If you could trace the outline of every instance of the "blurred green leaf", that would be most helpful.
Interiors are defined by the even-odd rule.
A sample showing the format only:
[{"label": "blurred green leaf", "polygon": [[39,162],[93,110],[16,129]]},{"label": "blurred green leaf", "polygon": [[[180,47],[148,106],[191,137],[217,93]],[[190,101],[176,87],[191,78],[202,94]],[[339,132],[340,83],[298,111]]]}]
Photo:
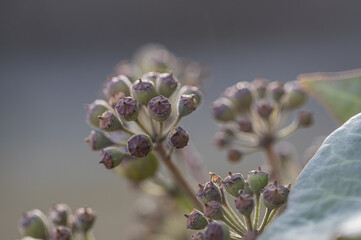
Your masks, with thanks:
[{"label": "blurred green leaf", "polygon": [[290,194],[288,205],[284,213],[269,226],[259,240],[299,240],[310,239],[325,240],[336,239],[340,233],[345,234],[344,229],[341,224],[348,220],[353,218],[360,213],[361,199],[361,114],[352,118],[328,137],[321,146],[319,150],[306,166],[297,180],[295,185]]},{"label": "blurred green leaf", "polygon": [[342,123],[347,121],[351,117],[361,112],[361,69],[332,73],[321,73],[303,74],[298,77],[301,86],[318,100]]}]

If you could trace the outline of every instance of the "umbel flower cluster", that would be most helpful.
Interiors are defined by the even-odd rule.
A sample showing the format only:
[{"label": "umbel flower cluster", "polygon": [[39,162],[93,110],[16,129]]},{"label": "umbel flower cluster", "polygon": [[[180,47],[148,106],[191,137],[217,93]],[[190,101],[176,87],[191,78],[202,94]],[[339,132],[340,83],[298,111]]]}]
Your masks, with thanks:
[{"label": "umbel flower cluster", "polygon": [[[186,214],[188,229],[199,230],[205,229],[205,233],[199,232],[195,233],[192,237],[193,240],[236,240],[240,239],[247,240],[254,240],[260,235],[279,209],[286,203],[290,189],[279,184],[275,181],[269,184],[269,176],[259,168],[258,170],[250,171],[246,180],[240,173],[233,173],[229,172],[229,175],[223,179],[214,173],[210,173],[210,181],[204,184],[199,184],[199,189],[195,196],[204,204],[203,213],[195,208],[190,214]],[[226,191],[234,200],[235,207],[243,218],[242,221],[227,202]],[[261,205],[265,207],[265,212],[263,216],[263,220],[259,223]]]},{"label": "umbel flower cluster", "polygon": [[214,137],[215,145],[222,149],[227,149],[227,157],[232,162],[236,162],[242,159],[242,157],[260,150],[264,150],[267,156],[268,162],[271,168],[271,177],[277,179],[281,179],[280,164],[273,149],[274,143],[287,137],[298,129],[311,126],[313,122],[313,118],[312,114],[306,111],[299,111],[297,117],[292,118],[292,113],[303,105],[307,99],[307,95],[299,86],[296,82],[288,82],[284,84],[278,81],[270,82],[265,79],[256,79],[252,82],[240,82],[226,89],[222,94],[213,104],[212,109],[213,117],[221,124],[221,128]]},{"label": "umbel flower cluster", "polygon": [[36,209],[26,212],[24,212],[19,224],[19,231],[23,237],[22,240],[70,240],[81,239],[88,240],[92,239],[92,230],[96,217],[95,212],[90,208],[79,208],[73,214],[69,205],[63,204],[54,204],[50,210],[47,218],[40,210]]}]

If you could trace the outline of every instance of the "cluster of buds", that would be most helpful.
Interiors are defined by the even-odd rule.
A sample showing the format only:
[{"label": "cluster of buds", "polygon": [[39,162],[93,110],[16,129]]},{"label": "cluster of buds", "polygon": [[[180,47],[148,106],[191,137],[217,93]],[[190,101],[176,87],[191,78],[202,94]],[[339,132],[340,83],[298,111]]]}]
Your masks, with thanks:
[{"label": "cluster of buds", "polygon": [[197,87],[189,85],[180,86],[179,80],[171,73],[148,72],[132,83],[125,75],[118,75],[113,77],[105,84],[104,91],[107,101],[101,100],[96,100],[88,106],[87,121],[94,129],[86,140],[94,151],[101,150],[101,162],[108,169],[114,169],[132,181],[140,181],[152,176],[156,173],[158,166],[157,158],[152,151],[167,141],[170,153],[175,149],[183,148],[188,145],[189,135],[185,130],[177,125],[182,118],[194,112],[201,103],[203,96]]},{"label": "cluster of buds", "polygon": [[304,111],[300,111],[297,116],[291,121],[292,113],[303,105],[307,99],[307,95],[296,82],[288,82],[284,85],[278,81],[270,82],[265,79],[256,79],[250,83],[248,82],[240,82],[226,89],[221,96],[213,104],[212,110],[213,116],[222,126],[221,130],[217,132],[214,139],[216,144],[219,148],[228,150],[227,157],[232,162],[236,162],[242,159],[242,157],[263,148],[264,149],[278,141],[285,138],[298,129],[311,126],[313,122],[313,117],[311,113]]},{"label": "cluster of buds", "polygon": [[24,213],[19,223],[19,231],[23,237],[22,240],[73,240],[80,236],[87,239],[92,235],[92,230],[96,217],[95,212],[90,208],[79,208],[73,213],[68,205],[64,204],[54,204],[50,210],[47,218],[44,213],[37,209],[32,210]]},{"label": "cluster of buds", "polygon": [[[234,240],[239,239],[254,240],[260,235],[276,214],[277,210],[286,204],[291,186],[286,187],[278,184],[277,181],[269,183],[269,175],[260,169],[251,171],[246,179],[239,173],[233,173],[229,172],[229,175],[223,179],[214,173],[210,173],[210,181],[204,184],[199,185],[200,188],[196,195],[199,201],[204,204],[203,213],[195,208],[190,214],[186,214],[187,220],[187,229],[200,230],[206,229],[204,233],[200,232],[195,233],[192,237],[193,240]],[[235,207],[243,218],[242,221],[237,213],[229,206],[225,192],[234,198]],[[266,209],[261,223],[259,222],[261,205]]]}]

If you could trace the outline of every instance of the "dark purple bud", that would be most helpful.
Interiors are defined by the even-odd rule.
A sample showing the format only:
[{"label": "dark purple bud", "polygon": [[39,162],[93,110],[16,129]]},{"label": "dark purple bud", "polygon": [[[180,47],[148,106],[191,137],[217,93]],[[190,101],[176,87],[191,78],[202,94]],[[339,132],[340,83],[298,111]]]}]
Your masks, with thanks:
[{"label": "dark purple bud", "polygon": [[178,82],[179,82],[173,75],[173,73],[162,73],[157,77],[156,84],[157,91],[159,95],[162,95],[168,98],[174,93],[178,86]]},{"label": "dark purple bud", "polygon": [[201,212],[195,209],[189,214],[185,214],[185,216],[187,219],[187,225],[186,223],[187,229],[197,230],[201,230],[205,228],[208,224],[208,221]]},{"label": "dark purple bud", "polygon": [[220,202],[212,200],[213,201],[210,201],[204,205],[204,209],[203,210],[204,216],[213,220],[219,220],[223,219],[223,212],[222,207]]},{"label": "dark purple bud", "polygon": [[168,136],[169,142],[169,144],[173,147],[178,149],[186,147],[189,141],[189,137],[188,133],[184,129],[180,127],[177,127],[172,129]]},{"label": "dark purple bud", "polygon": [[188,115],[190,114],[197,109],[198,104],[196,100],[195,99],[195,95],[191,94],[193,95],[181,95],[178,102],[178,113],[179,117],[183,117]]},{"label": "dark purple bud", "polygon": [[222,201],[222,197],[221,192],[218,186],[215,184],[211,182],[208,182],[204,185],[199,184],[199,186],[200,188],[196,194],[196,196],[201,203],[205,204],[213,200],[216,201],[220,202]]},{"label": "dark purple bud", "polygon": [[230,240],[230,232],[228,228],[225,224],[221,222],[213,221],[213,222],[209,224],[205,232],[205,239],[208,240]]},{"label": "dark purple bud", "polygon": [[146,156],[152,151],[153,145],[151,138],[147,135],[143,134],[137,134],[135,135],[134,135],[128,140],[127,145],[128,150],[131,156],[135,157],[136,158],[141,158]]},{"label": "dark purple bud", "polygon": [[277,184],[277,180],[275,182],[265,187],[262,194],[263,196],[264,205],[269,209],[271,210],[276,209],[280,207],[286,203],[288,198],[289,192],[290,190],[286,187]]},{"label": "dark purple bud", "polygon": [[55,228],[52,233],[51,240],[71,240],[72,238],[72,234],[71,229],[68,228],[63,226],[59,226]]},{"label": "dark purple bud", "polygon": [[122,129],[122,125],[118,118],[116,117],[112,111],[107,110],[100,116],[99,117],[99,125],[100,129],[104,131],[109,132],[117,131]]},{"label": "dark purple bud", "polygon": [[235,119],[235,115],[236,113],[235,108],[232,102],[228,99],[224,97],[221,97],[214,102],[212,106],[212,114],[215,119],[222,122],[226,122],[231,121]]},{"label": "dark purple bud", "polygon": [[126,98],[122,98],[117,104],[115,108],[117,113],[120,118],[126,121],[133,121],[137,119],[139,114],[139,107],[137,102],[138,101],[131,97],[124,97]]},{"label": "dark purple bud", "polygon": [[237,209],[242,215],[246,216],[250,216],[253,210],[254,206],[254,201],[252,197],[250,195],[242,193],[236,198],[235,203]]},{"label": "dark purple bud", "polygon": [[235,85],[227,89],[224,93],[224,95],[232,101],[235,107],[239,113],[243,113],[249,109],[252,103],[253,99],[252,93],[250,89],[249,84],[248,82],[240,82]]},{"label": "dark purple bud", "polygon": [[101,161],[98,163],[102,163],[107,169],[111,169],[119,165],[125,157],[125,154],[117,147],[107,147],[102,150],[101,157]]},{"label": "dark purple bud", "polygon": [[69,206],[65,204],[54,204],[49,213],[49,220],[56,226],[67,226],[69,219],[70,213],[71,215],[71,210]]},{"label": "dark purple bud", "polygon": [[80,208],[76,210],[74,214],[74,223],[77,230],[83,233],[87,233],[93,226],[94,222],[95,222],[96,218],[95,212],[90,208]]},{"label": "dark purple bud", "polygon": [[245,132],[249,132],[247,133],[253,132],[253,128],[251,120],[248,118],[242,118],[242,119],[238,121],[238,126],[240,131]]},{"label": "dark purple bud", "polygon": [[273,106],[272,105],[269,101],[265,100],[261,100],[257,102],[256,106],[256,110],[260,117],[267,119],[268,119],[271,114],[273,110]]},{"label": "dark purple bud", "polygon": [[171,114],[172,110],[170,101],[166,97],[162,96],[158,96],[153,98],[148,102],[148,110],[152,118],[156,120],[157,121],[162,122],[166,120]]}]

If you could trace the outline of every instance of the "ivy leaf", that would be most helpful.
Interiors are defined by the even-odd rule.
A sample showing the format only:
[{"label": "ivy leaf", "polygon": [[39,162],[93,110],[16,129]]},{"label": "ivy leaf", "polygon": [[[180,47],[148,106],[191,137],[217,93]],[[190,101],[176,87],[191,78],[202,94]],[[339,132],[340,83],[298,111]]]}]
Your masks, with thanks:
[{"label": "ivy leaf", "polygon": [[361,113],[352,118],[328,137],[321,146],[315,155],[306,166],[298,178],[290,194],[287,208],[282,215],[273,222],[259,239],[262,240],[302,240],[306,239],[329,240],[334,239],[341,234],[345,235],[344,228],[340,225],[348,220],[350,220],[360,213],[361,201]]},{"label": "ivy leaf", "polygon": [[301,86],[318,100],[341,122],[346,122],[351,117],[361,112],[361,69],[331,73],[321,73],[303,74],[298,77]]}]

